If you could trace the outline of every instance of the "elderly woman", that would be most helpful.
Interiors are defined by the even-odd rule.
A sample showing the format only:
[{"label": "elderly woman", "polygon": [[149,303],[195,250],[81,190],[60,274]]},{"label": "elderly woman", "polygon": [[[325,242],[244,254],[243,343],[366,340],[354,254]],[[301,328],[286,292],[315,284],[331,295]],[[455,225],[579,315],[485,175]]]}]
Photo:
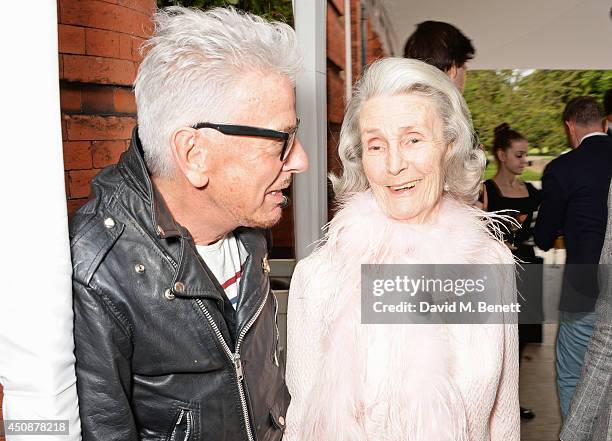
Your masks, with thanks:
[{"label": "elderly woman", "polygon": [[479,440],[510,441],[519,439],[518,369],[516,324],[364,325],[360,323],[360,264],[369,263],[513,264],[513,259],[507,248],[489,232],[490,215],[474,207],[486,158],[474,138],[468,110],[459,92],[441,71],[417,60],[389,58],[372,63],[360,80],[349,103],[340,136],[339,153],[343,166],[342,177],[331,177],[340,207],[320,246],[296,267],[289,296],[287,382],[292,398],[287,417],[285,439],[292,441],[436,441]]}]

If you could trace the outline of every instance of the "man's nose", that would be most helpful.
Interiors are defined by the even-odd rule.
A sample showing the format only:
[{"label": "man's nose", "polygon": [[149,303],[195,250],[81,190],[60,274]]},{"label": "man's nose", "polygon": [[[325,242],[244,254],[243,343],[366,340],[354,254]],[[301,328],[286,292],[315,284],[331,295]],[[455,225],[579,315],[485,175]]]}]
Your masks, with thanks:
[{"label": "man's nose", "polygon": [[283,170],[293,173],[300,173],[305,171],[308,167],[308,157],[298,137],[297,139],[296,137],[295,144],[289,153],[289,155],[283,165]]}]

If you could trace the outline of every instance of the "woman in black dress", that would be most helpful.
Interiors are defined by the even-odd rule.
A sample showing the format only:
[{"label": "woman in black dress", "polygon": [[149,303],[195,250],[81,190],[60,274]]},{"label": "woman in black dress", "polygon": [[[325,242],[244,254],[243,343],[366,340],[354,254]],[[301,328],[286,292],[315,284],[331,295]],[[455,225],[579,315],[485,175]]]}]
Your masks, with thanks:
[{"label": "woman in black dress", "polygon": [[[536,189],[531,183],[522,181],[520,177],[528,163],[527,158],[528,142],[521,134],[514,130],[505,122],[495,128],[493,151],[497,164],[497,172],[493,178],[485,181],[485,204],[484,209],[488,211],[514,210],[505,214],[513,216],[521,226],[510,226],[505,235],[505,241],[514,254],[523,262],[530,263],[542,263],[542,259],[536,256],[534,250],[532,230],[532,221],[541,201],[540,190]],[[527,342],[541,342],[541,325],[535,324],[519,324],[519,361]],[[532,419],[535,415],[530,409],[521,408],[521,418]],[[520,276],[516,282],[521,293],[521,280]],[[541,305],[541,299],[537,298],[530,298],[530,302],[539,301]]]}]

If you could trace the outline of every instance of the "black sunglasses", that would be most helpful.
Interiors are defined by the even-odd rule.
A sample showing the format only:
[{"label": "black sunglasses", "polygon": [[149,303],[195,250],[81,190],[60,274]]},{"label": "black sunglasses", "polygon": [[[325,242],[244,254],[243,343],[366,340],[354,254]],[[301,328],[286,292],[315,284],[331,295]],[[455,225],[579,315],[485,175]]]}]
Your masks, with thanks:
[{"label": "black sunglasses", "polygon": [[238,125],[218,124],[206,122],[198,123],[191,127],[195,129],[210,128],[218,131],[226,135],[240,136],[259,137],[277,139],[284,141],[280,156],[281,161],[285,161],[289,154],[295,142],[297,132],[299,127],[300,119],[297,118],[295,127],[286,132],[257,127]]}]

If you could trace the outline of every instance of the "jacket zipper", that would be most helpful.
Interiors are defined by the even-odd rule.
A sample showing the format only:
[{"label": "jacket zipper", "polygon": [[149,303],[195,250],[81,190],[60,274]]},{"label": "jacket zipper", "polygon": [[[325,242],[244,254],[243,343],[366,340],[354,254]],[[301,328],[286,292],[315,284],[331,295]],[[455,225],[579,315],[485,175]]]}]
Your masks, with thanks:
[{"label": "jacket zipper", "polygon": [[273,296],[275,311],[274,315],[275,341],[273,359],[273,361],[278,368],[279,366],[278,354],[278,350],[280,339],[280,333],[278,327],[278,300],[273,292]]},{"label": "jacket zipper", "polygon": [[239,394],[241,404],[247,432],[248,441],[255,441],[250,424],[250,420],[243,381],[244,377],[240,355],[240,346],[244,337],[250,328],[257,319],[261,313],[267,300],[269,291],[267,291],[263,301],[259,306],[256,312],[243,328],[239,335],[237,340],[235,353],[233,353],[225,341],[218,327],[214,321],[209,311],[200,299],[196,299],[196,302],[204,314],[216,335],[226,354],[234,366]]},{"label": "jacket zipper", "polygon": [[182,421],[184,416],[186,418],[186,425],[185,436],[183,441],[189,440],[191,432],[192,424],[192,419],[191,412],[181,409],[180,413],[170,438],[170,441],[176,441],[176,431],[178,426]]}]

